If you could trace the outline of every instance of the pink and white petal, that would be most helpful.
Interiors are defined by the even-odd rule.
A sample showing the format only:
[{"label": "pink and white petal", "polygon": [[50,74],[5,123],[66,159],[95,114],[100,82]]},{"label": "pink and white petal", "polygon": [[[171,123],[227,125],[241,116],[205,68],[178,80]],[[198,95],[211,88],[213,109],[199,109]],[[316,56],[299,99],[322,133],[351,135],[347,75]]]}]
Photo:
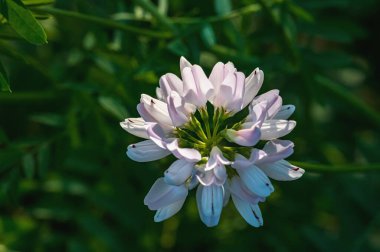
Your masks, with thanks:
[{"label": "pink and white petal", "polygon": [[245,168],[252,165],[260,158],[264,155],[266,155],[267,154],[263,151],[258,149],[252,149],[250,156],[248,159],[243,156],[239,154],[237,154],[235,155],[235,159],[231,166],[236,169],[243,168]]},{"label": "pink and white petal", "polygon": [[253,205],[249,203],[246,201],[242,200],[238,197],[231,193],[232,199],[236,208],[241,215],[247,223],[254,227],[258,227],[263,226],[263,220],[262,215],[260,209],[257,205]]},{"label": "pink and white petal", "polygon": [[239,174],[241,179],[249,191],[261,197],[268,197],[274,190],[274,189],[269,179],[265,173],[259,168],[253,165],[245,168],[237,169],[238,174]]},{"label": "pink and white petal", "polygon": [[296,122],[291,120],[266,120],[262,125],[260,131],[261,129],[261,140],[271,140],[275,139],[280,138],[288,134],[295,128],[296,124]]},{"label": "pink and white petal", "polygon": [[262,101],[260,102],[255,104],[251,104],[249,107],[249,113],[245,121],[249,123],[256,123],[258,127],[262,127],[261,126],[265,119],[267,114],[268,105],[267,101]]},{"label": "pink and white petal", "polygon": [[185,201],[185,199],[182,199],[167,206],[159,209],[156,212],[154,219],[155,222],[160,222],[165,220],[171,217],[177,213],[182,207]]},{"label": "pink and white petal", "polygon": [[226,132],[226,139],[231,142],[244,146],[252,146],[256,144],[260,139],[261,135],[260,128],[259,128],[254,124],[252,124],[250,128],[241,129],[239,130],[227,129]]},{"label": "pink and white petal", "polygon": [[151,117],[153,120],[153,122],[157,122],[162,125],[165,125],[172,126],[172,122],[168,111],[167,104],[164,102],[156,99],[150,96],[143,94],[141,97],[140,101],[143,106],[148,114],[149,115],[148,120],[146,120],[145,116],[144,111],[140,112],[140,108],[138,106],[138,110],[140,114],[144,119],[146,121],[151,121]]},{"label": "pink and white petal", "polygon": [[282,104],[282,100],[281,96],[277,96],[277,97],[272,105],[268,108],[267,113],[267,117],[265,118],[269,119],[272,119],[278,112],[281,108]]},{"label": "pink and white petal", "polygon": [[223,154],[218,147],[214,146],[211,151],[210,156],[207,163],[206,162],[205,169],[206,171],[214,168],[219,164],[228,165],[232,163],[224,157]]},{"label": "pink and white petal", "polygon": [[207,100],[212,94],[214,88],[201,67],[197,65],[194,65],[192,68],[194,79],[197,84],[198,89],[201,95],[205,99],[204,104],[206,104]]},{"label": "pink and white petal", "polygon": [[185,185],[177,186],[169,185],[165,183],[163,178],[158,178],[155,182],[148,193],[144,199],[144,204],[147,205],[150,210],[157,210],[172,204],[173,203],[186,198],[188,194],[188,190]]},{"label": "pink and white petal", "polygon": [[250,102],[251,103],[254,98],[257,94],[261,87],[264,80],[264,75],[263,71],[258,68],[256,68],[245,80],[245,91],[243,99],[243,108],[247,106]]},{"label": "pink and white petal", "polygon": [[157,99],[161,100],[162,102],[164,100],[163,95],[161,89],[162,88],[157,87],[156,90],[156,95]]},{"label": "pink and white petal", "polygon": [[169,115],[172,121],[172,124],[176,127],[178,127],[186,123],[189,119],[187,115],[187,112],[185,108],[185,104],[183,99],[182,98],[177,92],[173,91],[172,90],[167,98],[167,103]]},{"label": "pink and white petal", "polygon": [[213,170],[206,171],[204,170],[198,170],[196,173],[197,180],[200,181],[198,182],[204,186],[209,186],[215,183],[216,178],[214,174]]},{"label": "pink and white petal", "polygon": [[257,204],[260,202],[266,201],[265,200],[265,198],[257,196],[248,190],[242,181],[239,176],[234,176],[231,180],[230,188],[231,194],[233,194],[241,199],[250,203],[251,204]]},{"label": "pink and white petal", "polygon": [[172,165],[165,171],[164,175],[164,179],[167,184],[174,185],[178,185],[176,186],[183,184],[192,174],[193,169],[194,167],[194,163],[187,162],[186,160],[181,160],[179,159],[172,163]]},{"label": "pink and white petal", "polygon": [[181,56],[180,61],[180,68],[181,72],[185,67],[191,67],[192,65],[185,57]]},{"label": "pink and white petal", "polygon": [[148,124],[147,133],[148,136],[150,140],[151,140],[162,149],[166,149],[166,144],[168,140],[167,139],[164,132],[158,123],[146,123]]},{"label": "pink and white petal", "polygon": [[293,105],[283,105],[277,113],[273,118],[274,119],[281,119],[286,120],[293,114],[295,110],[295,106]]},{"label": "pink and white petal", "polygon": [[202,106],[203,102],[200,98],[202,97],[198,97],[198,91],[196,83],[194,79],[193,73],[191,67],[186,67],[182,69],[181,74],[183,82],[183,93],[185,100],[185,102],[193,104],[197,106]]},{"label": "pink and white petal", "polygon": [[304,173],[304,169],[295,166],[284,160],[281,160],[276,162],[260,165],[258,166],[271,178],[280,181],[290,181],[295,180],[301,177]]},{"label": "pink and white petal", "polygon": [[200,159],[201,161],[201,155],[198,150],[197,150],[190,148],[180,148],[178,145],[178,139],[174,139],[166,144],[166,148],[170,151],[171,151],[173,155],[179,159],[184,159],[188,161],[189,162],[198,162]]},{"label": "pink and white petal", "polygon": [[129,145],[126,153],[128,157],[135,161],[140,162],[148,162],[158,160],[167,156],[171,154],[171,152],[165,149],[163,149],[158,146],[151,140],[147,140],[134,144]]},{"label": "pink and white petal", "polygon": [[227,174],[226,169],[224,165],[218,164],[213,170],[213,171],[215,178],[215,184],[218,185],[223,186],[221,185],[225,184],[227,178]]},{"label": "pink and white petal", "polygon": [[217,225],[219,221],[223,206],[224,190],[222,186],[213,185],[204,187],[206,186],[199,185],[197,192],[197,198],[198,212],[199,210],[201,220],[209,227],[212,227]]},{"label": "pink and white petal", "polygon": [[243,103],[243,96],[245,92],[245,83],[244,85],[245,75],[241,72],[237,72],[235,73],[236,77],[236,80],[234,93],[232,102],[228,105],[227,110],[234,112],[238,112],[242,109]]},{"label": "pink and white petal", "polygon": [[149,139],[147,132],[148,124],[141,118],[128,118],[124,120],[126,121],[120,122],[120,126],[129,133],[138,137]]},{"label": "pink and white petal", "polygon": [[259,103],[263,101],[265,101],[267,102],[267,106],[270,107],[273,105],[279,95],[279,90],[275,89],[273,89],[254,98],[251,104],[253,105]]},{"label": "pink and white petal", "polygon": [[273,163],[286,158],[293,154],[294,150],[293,151],[294,143],[288,140],[283,140],[277,139],[267,142],[264,147],[262,151],[266,154],[258,158],[258,159],[255,163],[256,165],[263,164]]},{"label": "pink and white petal", "polygon": [[219,87],[223,81],[224,77],[224,64],[221,62],[219,62],[215,64],[209,76],[209,79],[214,87],[216,93],[219,89]]},{"label": "pink and white petal", "polygon": [[159,83],[161,89],[162,95],[164,98],[165,101],[168,96],[169,96],[172,91],[174,91],[181,95],[183,94],[183,84],[181,79],[175,75],[171,73],[169,73],[164,75],[160,78]]}]

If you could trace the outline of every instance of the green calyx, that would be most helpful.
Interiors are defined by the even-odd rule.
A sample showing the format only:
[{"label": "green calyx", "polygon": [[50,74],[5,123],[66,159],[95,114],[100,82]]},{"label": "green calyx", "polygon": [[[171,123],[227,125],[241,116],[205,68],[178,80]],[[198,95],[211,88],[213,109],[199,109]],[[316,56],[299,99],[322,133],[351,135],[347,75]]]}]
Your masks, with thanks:
[{"label": "green calyx", "polygon": [[198,164],[206,163],[211,151],[214,146],[218,147],[226,158],[230,160],[234,160],[236,152],[248,158],[251,152],[251,147],[246,147],[240,146],[228,141],[226,138],[226,130],[231,129],[238,130],[243,122],[248,113],[248,108],[234,115],[223,108],[215,108],[209,103],[204,107],[199,108],[196,112],[190,115],[190,120],[185,124],[175,129],[175,134],[179,141],[179,146],[182,148],[192,148],[198,150],[201,154],[203,158]]}]

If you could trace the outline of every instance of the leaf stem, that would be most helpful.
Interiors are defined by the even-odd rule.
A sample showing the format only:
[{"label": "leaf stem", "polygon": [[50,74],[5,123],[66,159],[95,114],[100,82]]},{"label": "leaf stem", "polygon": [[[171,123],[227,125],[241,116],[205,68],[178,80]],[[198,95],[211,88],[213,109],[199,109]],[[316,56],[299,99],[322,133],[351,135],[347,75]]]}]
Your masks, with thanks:
[{"label": "leaf stem", "polygon": [[76,12],[72,11],[64,10],[51,7],[42,7],[38,8],[33,8],[34,11],[39,11],[47,13],[58,16],[61,16],[73,18],[92,23],[100,25],[106,27],[120,30],[128,32],[132,32],[150,37],[159,38],[170,38],[174,35],[170,32],[166,31],[154,31],[120,23],[112,20],[107,19]]},{"label": "leaf stem", "polygon": [[289,161],[289,162],[306,170],[306,172],[319,173],[344,173],[365,172],[380,172],[380,163],[364,164],[351,164],[333,165],[323,164],[311,163],[295,161]]}]

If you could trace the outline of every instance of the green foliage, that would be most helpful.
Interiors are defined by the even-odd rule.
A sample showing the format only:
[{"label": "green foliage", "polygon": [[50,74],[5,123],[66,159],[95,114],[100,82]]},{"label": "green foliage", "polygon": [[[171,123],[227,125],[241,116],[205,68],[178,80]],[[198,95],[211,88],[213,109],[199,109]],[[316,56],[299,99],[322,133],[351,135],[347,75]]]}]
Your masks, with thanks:
[{"label": "green foliage", "polygon": [[[379,22],[379,1],[363,0],[359,4],[352,0],[327,1],[313,0],[214,1],[144,0],[87,1],[59,0],[52,5],[52,0],[2,0],[1,4],[0,45],[0,89],[5,93],[0,93],[0,207],[0,251],[253,251],[379,251],[380,204],[377,197],[380,187],[379,163],[380,135],[379,71],[379,34],[374,24]],[[137,117],[136,107],[141,93],[154,94],[160,76],[168,72],[179,74],[179,58],[182,54],[192,62],[202,65],[208,74],[217,61],[231,61],[248,76],[256,66],[264,70],[265,78],[262,92],[276,88],[280,90],[285,104],[295,104],[297,109],[293,117],[297,122],[297,128],[288,136],[295,144],[294,163],[305,168],[307,172],[302,179],[290,183],[274,182],[276,191],[262,206],[265,227],[257,229],[248,226],[230,203],[223,211],[220,226],[211,229],[204,226],[199,219],[193,191],[179,214],[163,223],[153,223],[153,213],[143,205],[143,198],[156,178],[173,162],[173,158],[147,163],[135,163],[125,156],[126,146],[139,140],[121,129],[118,123],[126,117]],[[9,79],[13,92],[9,93]]]}]

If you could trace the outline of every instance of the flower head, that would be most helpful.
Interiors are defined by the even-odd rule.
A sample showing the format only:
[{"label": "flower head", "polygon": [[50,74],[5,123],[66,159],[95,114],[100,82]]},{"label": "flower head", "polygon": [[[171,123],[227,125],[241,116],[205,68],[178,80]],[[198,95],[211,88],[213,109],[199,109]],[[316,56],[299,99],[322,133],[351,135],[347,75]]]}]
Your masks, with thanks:
[{"label": "flower head", "polygon": [[145,198],[144,203],[149,209],[157,211],[154,220],[157,222],[165,220],[178,212],[184,203],[189,191],[197,187],[196,199],[201,220],[209,227],[218,225],[223,208],[231,197],[238,211],[249,224],[255,227],[263,226],[263,219],[258,204],[264,201],[274,190],[270,178],[283,181],[294,180],[302,176],[305,171],[283,160],[292,154],[294,145],[291,141],[278,139],[291,132],[297,123],[288,119],[295,110],[294,105],[283,105],[279,90],[272,90],[257,96],[264,79],[264,73],[258,67],[246,78],[244,74],[238,71],[231,62],[224,64],[220,62],[215,65],[208,77],[200,66],[192,64],[181,56],[180,62],[181,78],[171,73],[163,75],[156,90],[157,99],[143,93],[137,108],[141,118],[129,118],[120,123],[122,128],[133,135],[146,139],[128,147],[127,154],[132,160],[140,162],[149,162],[173,155],[177,158],[154,184]]}]

